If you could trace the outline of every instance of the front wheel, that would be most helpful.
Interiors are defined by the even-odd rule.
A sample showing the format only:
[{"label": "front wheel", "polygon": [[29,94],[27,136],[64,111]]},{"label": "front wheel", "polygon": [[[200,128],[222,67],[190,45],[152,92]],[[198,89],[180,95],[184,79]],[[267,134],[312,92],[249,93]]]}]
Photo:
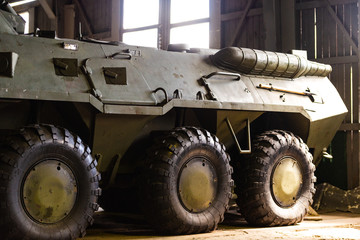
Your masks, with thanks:
[{"label": "front wheel", "polygon": [[268,226],[291,225],[302,221],[312,201],[313,194],[315,193],[314,184],[316,180],[314,173],[315,167],[312,161],[312,156],[309,151],[307,145],[298,137],[289,132],[278,130],[266,132],[258,136],[254,141],[253,152],[247,159],[242,160],[236,165],[235,174],[236,189],[235,190],[239,197],[237,201],[241,212],[247,221],[251,224],[262,226]]},{"label": "front wheel", "polygon": [[0,234],[2,239],[75,239],[85,235],[86,227],[93,222],[93,212],[98,209],[97,198],[101,191],[98,186],[100,176],[96,169],[96,160],[92,158],[89,147],[82,143],[81,139],[67,130],[48,125],[36,125],[22,129],[18,135],[10,137],[8,142],[0,148]]},{"label": "front wheel", "polygon": [[232,169],[229,163],[230,159],[228,155],[225,151],[224,145],[220,143],[217,137],[202,129],[191,127],[185,128],[178,128],[170,132],[159,140],[149,151],[140,198],[146,215],[151,224],[159,231],[169,234],[191,234],[203,232],[208,232],[214,230],[223,219],[231,194],[232,181],[231,177]]}]

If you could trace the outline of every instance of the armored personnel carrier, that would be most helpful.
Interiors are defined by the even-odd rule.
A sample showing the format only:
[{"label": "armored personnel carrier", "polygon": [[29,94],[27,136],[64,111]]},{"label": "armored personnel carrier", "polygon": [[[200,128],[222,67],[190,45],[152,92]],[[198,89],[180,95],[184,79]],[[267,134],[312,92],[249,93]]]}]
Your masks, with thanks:
[{"label": "armored personnel carrier", "polygon": [[327,77],[332,67],[309,61],[298,54],[286,54],[234,47],[217,50],[192,49],[185,52],[173,52],[127,45],[98,42],[88,39],[81,41],[51,38],[52,34],[36,33],[32,36],[23,34],[24,22],[5,1],[1,1],[0,10],[0,233],[1,239],[74,239],[85,235],[86,228],[94,221],[93,216],[100,204],[104,209],[113,211],[120,208],[132,208],[130,198],[139,200],[145,216],[156,229],[167,234],[186,234],[212,231],[222,221],[234,188],[241,213],[250,224],[262,226],[291,225],[301,221],[312,201],[315,179],[313,161],[320,158],[324,149],[330,142],[347,112],[340,96]]}]

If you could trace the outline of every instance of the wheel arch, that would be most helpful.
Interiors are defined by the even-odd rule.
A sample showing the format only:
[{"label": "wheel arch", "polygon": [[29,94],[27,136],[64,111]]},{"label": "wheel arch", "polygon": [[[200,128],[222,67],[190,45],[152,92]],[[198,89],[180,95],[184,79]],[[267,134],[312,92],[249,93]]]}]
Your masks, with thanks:
[{"label": "wheel arch", "polygon": [[265,112],[251,123],[251,128],[252,138],[266,131],[275,129],[289,131],[298,136],[306,143],[309,135],[310,125],[310,120],[308,119],[300,113],[275,112]]},{"label": "wheel arch", "polygon": [[51,101],[25,100],[0,100],[0,110],[2,113],[0,117],[0,129],[6,134],[7,131],[18,130],[24,126],[32,124],[50,124],[63,127],[79,135],[85,143],[91,146],[93,122],[94,115],[96,111],[90,104],[86,103]]}]

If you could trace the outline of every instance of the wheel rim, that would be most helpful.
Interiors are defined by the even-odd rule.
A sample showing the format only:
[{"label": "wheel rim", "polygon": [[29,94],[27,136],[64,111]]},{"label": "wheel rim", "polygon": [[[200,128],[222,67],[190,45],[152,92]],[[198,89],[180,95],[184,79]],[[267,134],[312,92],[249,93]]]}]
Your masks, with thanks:
[{"label": "wheel rim", "polygon": [[218,183],[217,176],[215,169],[211,163],[205,158],[200,157],[196,157],[188,161],[181,169],[179,178],[178,191],[180,199],[184,207],[190,212],[198,213],[203,211],[210,207],[212,203],[215,198],[217,191],[217,187]]},{"label": "wheel rim", "polygon": [[290,207],[296,203],[298,195],[302,186],[302,178],[303,180],[301,169],[299,164],[294,158],[290,157],[284,157],[277,163],[273,171],[272,176],[271,182],[272,186],[272,194],[276,201],[279,206],[284,207]]},{"label": "wheel rim", "polygon": [[61,162],[56,160],[45,160],[33,166],[24,179],[22,187],[22,200],[26,211],[29,216],[36,221],[46,224],[52,224],[60,221],[66,217],[74,207],[76,201],[77,193],[78,192],[76,179],[72,171],[68,166]]}]

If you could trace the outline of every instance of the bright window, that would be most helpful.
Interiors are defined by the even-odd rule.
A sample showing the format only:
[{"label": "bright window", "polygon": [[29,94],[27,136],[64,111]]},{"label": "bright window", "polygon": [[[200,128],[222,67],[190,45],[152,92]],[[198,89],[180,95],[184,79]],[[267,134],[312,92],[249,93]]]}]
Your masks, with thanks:
[{"label": "bright window", "polygon": [[25,21],[26,23],[25,22],[25,27],[24,34],[28,34],[29,32],[29,24],[30,16],[29,12],[23,12],[19,14]]},{"label": "bright window", "polygon": [[148,26],[154,25],[158,24],[159,18],[159,0],[124,0],[124,29],[130,29]]},{"label": "bright window", "polygon": [[137,45],[158,48],[158,41],[159,15],[159,0],[124,0],[123,19],[123,42],[132,45]]},{"label": "bright window", "polygon": [[171,0],[171,23],[178,23],[188,21],[205,18],[209,18],[209,0]]},{"label": "bright window", "polygon": [[170,34],[170,43],[173,44],[180,43],[184,43],[189,44],[190,47],[197,48],[209,48],[209,23],[203,23],[201,24],[197,24],[180,27],[176,27],[171,29]]},{"label": "bright window", "polygon": [[165,1],[161,0],[123,0],[123,18],[121,30],[123,42],[132,45],[136,45],[162,48],[166,49],[168,44],[184,43],[193,48],[209,48],[209,24],[210,20],[209,13],[209,0],[169,0]]},{"label": "bright window", "polygon": [[135,45],[143,46],[148,47],[152,47],[157,48],[157,29],[148,29],[150,30],[137,31],[124,33],[123,36],[123,42],[128,44]]}]

